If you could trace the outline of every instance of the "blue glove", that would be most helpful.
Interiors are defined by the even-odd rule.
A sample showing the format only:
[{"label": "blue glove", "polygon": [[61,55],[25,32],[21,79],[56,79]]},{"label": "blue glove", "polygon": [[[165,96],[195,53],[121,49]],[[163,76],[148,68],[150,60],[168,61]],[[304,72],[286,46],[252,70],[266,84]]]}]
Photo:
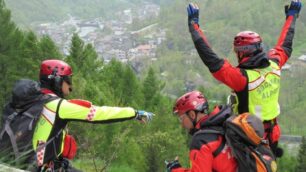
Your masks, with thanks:
[{"label": "blue glove", "polygon": [[139,120],[140,121],[146,123],[146,122],[150,122],[152,119],[154,115],[153,113],[144,111],[142,110],[136,110],[136,115],[135,119]]},{"label": "blue glove", "polygon": [[299,15],[299,13],[302,7],[302,4],[300,0],[292,0],[290,6],[288,5],[285,6],[285,11],[286,17],[290,16],[294,16],[298,17]]},{"label": "blue glove", "polygon": [[195,23],[198,24],[199,20],[199,6],[198,8],[197,4],[190,3],[187,7],[188,19],[188,25],[191,25]]},{"label": "blue glove", "polygon": [[178,168],[182,167],[181,166],[178,160],[175,160],[171,162],[165,161],[166,166],[167,170],[167,172],[171,172],[171,170]]}]

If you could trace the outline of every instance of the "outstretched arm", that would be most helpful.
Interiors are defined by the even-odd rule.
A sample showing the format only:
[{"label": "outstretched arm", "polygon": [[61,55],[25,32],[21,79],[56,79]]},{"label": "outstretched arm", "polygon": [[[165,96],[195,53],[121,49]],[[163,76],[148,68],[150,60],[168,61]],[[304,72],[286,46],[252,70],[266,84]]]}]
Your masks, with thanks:
[{"label": "outstretched arm", "polygon": [[285,6],[285,10],[286,18],[285,24],[284,24],[280,35],[277,43],[275,47],[269,51],[269,58],[274,61],[278,63],[280,67],[282,67],[290,57],[292,52],[292,47],[295,29],[295,25],[296,19],[297,19],[302,6],[302,3],[298,0],[292,0],[290,6]]},{"label": "outstretched arm", "polygon": [[[65,119],[71,121],[73,120],[78,121],[82,121],[94,123],[106,123],[117,122],[132,119],[136,119],[141,121],[145,120],[150,121],[152,118],[153,114],[148,112],[136,110],[130,107],[121,107],[99,106],[94,106],[91,102],[83,100],[76,99],[72,100],[63,100],[59,108],[58,114],[60,118]],[[49,103],[45,106],[50,110],[56,109],[59,100],[55,100]]]}]

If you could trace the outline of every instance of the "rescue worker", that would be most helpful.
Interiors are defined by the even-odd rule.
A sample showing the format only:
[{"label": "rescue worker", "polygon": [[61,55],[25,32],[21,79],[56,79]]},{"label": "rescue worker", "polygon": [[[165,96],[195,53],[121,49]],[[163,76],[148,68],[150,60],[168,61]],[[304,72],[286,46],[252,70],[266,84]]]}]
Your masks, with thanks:
[{"label": "rescue worker", "polygon": [[208,113],[208,101],[201,92],[197,91],[193,91],[185,94],[178,98],[173,108],[173,113],[177,115],[183,128],[187,129],[192,136],[192,140],[190,144],[190,150],[189,155],[191,168],[189,169],[181,167],[177,157],[174,161],[167,164],[167,172],[186,172],[190,171],[195,172],[209,172],[213,171],[218,172],[236,172],[238,167],[236,161],[231,152],[230,147],[226,144],[224,136],[219,134],[213,133],[198,132],[200,129],[204,131],[210,129],[217,130],[221,131],[224,122],[231,114],[231,108],[228,106],[216,106],[211,113]]},{"label": "rescue worker", "polygon": [[267,53],[263,51],[263,45],[261,36],[253,31],[243,31],[238,33],[235,37],[233,43],[234,49],[239,63],[237,67],[232,66],[227,60],[219,58],[215,52],[212,49],[199,25],[199,9],[196,4],[190,3],[187,8],[188,16],[188,26],[195,46],[201,59],[208,68],[214,77],[232,89],[235,94],[235,100],[237,101],[232,102],[235,113],[240,114],[247,112],[254,114],[263,120],[265,127],[265,139],[268,139],[271,147],[275,155],[278,157],[282,156],[282,150],[277,147],[281,132],[278,123],[277,118],[280,113],[280,110],[278,102],[280,86],[280,79],[281,69],[287,61],[291,55],[293,38],[295,29],[295,23],[302,6],[301,0],[292,0],[290,6],[285,6],[286,20],[277,43],[275,47],[267,52]]},{"label": "rescue worker", "polygon": [[[119,107],[97,106],[88,101],[79,99],[69,100],[64,99],[65,96],[69,95],[72,90],[72,69],[68,64],[60,60],[46,60],[41,63],[40,72],[40,81],[43,94],[53,97],[53,100],[45,104],[39,120],[38,120],[32,140],[34,150],[36,151],[36,158],[38,167],[38,171],[65,169],[69,168],[67,158],[71,159],[75,156],[76,146],[74,139],[66,133],[65,128],[68,122],[73,121],[80,121],[92,123],[109,123],[135,119],[144,122],[150,122],[153,116],[152,113],[134,109],[130,107]],[[54,97],[59,97],[55,99]]]}]

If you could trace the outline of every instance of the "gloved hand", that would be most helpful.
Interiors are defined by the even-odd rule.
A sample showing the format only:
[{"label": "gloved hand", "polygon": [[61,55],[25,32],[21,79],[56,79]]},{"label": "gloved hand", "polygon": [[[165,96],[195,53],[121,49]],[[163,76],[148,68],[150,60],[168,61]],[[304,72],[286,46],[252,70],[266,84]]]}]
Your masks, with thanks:
[{"label": "gloved hand", "polygon": [[198,24],[199,20],[199,6],[198,8],[197,4],[190,3],[187,7],[188,19],[188,25],[191,25],[195,23]]},{"label": "gloved hand", "polygon": [[176,157],[174,161],[171,162],[165,161],[166,166],[167,170],[167,172],[171,172],[171,170],[181,167],[181,166],[178,160],[178,157]]},{"label": "gloved hand", "polygon": [[302,4],[300,0],[291,0],[291,2],[290,6],[288,5],[285,6],[285,10],[286,18],[289,16],[296,16],[298,18],[300,10],[301,10],[302,6]]},{"label": "gloved hand", "polygon": [[144,123],[149,122],[151,121],[154,115],[153,113],[144,111],[142,110],[136,110],[136,115],[135,119],[136,119]]}]

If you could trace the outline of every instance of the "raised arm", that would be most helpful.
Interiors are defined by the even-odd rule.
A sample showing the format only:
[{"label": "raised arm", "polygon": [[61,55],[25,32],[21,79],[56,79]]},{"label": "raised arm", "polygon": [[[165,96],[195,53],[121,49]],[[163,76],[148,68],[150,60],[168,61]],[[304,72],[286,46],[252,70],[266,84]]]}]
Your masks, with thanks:
[{"label": "raised arm", "polygon": [[295,30],[295,23],[297,18],[298,18],[300,10],[301,10],[302,4],[300,0],[292,0],[290,6],[285,6],[285,8],[286,20],[284,24],[280,35],[277,43],[275,47],[269,51],[269,58],[274,61],[278,63],[281,68],[287,61],[290,57],[292,52],[292,47]]},{"label": "raised arm", "polygon": [[243,90],[247,83],[247,79],[239,68],[234,67],[227,61],[218,57],[216,53],[212,49],[207,40],[204,34],[200,28],[198,23],[199,19],[199,9],[197,5],[192,3],[187,6],[188,18],[188,23],[190,34],[191,32],[192,39],[200,57],[203,62],[216,79],[225,84],[232,89],[236,91],[240,91]]}]

